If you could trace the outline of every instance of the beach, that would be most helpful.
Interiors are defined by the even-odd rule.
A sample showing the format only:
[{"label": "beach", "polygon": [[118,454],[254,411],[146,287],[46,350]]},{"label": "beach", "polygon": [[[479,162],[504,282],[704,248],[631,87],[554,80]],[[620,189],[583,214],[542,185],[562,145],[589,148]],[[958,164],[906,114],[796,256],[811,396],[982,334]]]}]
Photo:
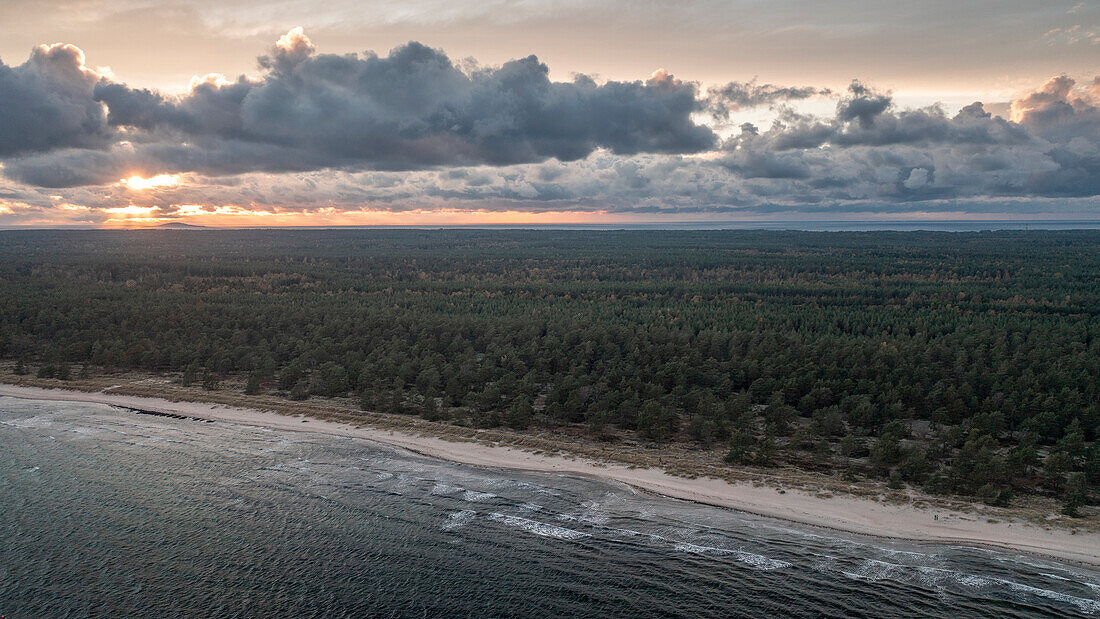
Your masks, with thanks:
[{"label": "beach", "polygon": [[1052,557],[1089,566],[1100,566],[1100,534],[1039,526],[1025,522],[992,521],[980,515],[937,508],[921,508],[838,495],[826,497],[803,491],[743,482],[734,484],[721,479],[679,477],[656,468],[644,468],[528,451],[467,440],[462,441],[238,407],[137,396],[0,384],[0,396],[39,400],[90,402],[160,413],[270,429],[327,434],[376,442],[425,456],[480,467],[583,476],[626,485],[637,491],[727,508],[798,523],[866,535],[923,542],[986,547]]}]

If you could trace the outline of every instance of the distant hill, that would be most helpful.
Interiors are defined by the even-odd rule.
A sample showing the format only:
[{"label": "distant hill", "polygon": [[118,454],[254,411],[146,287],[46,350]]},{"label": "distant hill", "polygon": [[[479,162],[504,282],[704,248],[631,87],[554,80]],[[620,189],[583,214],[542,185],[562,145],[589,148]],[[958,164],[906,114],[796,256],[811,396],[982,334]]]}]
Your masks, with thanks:
[{"label": "distant hill", "polygon": [[198,225],[189,224],[181,222],[170,222],[154,226],[153,229],[164,229],[187,230],[194,230],[207,229],[207,227]]}]

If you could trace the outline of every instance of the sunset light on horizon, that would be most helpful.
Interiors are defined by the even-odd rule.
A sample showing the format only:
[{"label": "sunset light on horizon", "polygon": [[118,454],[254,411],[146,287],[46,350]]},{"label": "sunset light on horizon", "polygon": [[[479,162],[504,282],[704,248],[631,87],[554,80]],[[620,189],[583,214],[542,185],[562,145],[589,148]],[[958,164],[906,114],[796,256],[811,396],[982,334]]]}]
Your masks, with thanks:
[{"label": "sunset light on horizon", "polygon": [[[14,1],[0,11],[18,37],[0,44],[0,226],[133,226],[186,220],[212,226],[471,225],[848,219],[1100,219],[1100,8],[1089,3],[1055,2],[1000,13],[997,36],[967,26],[982,18],[986,0],[965,8],[938,0],[908,5],[904,29],[890,11],[902,11],[900,3],[883,3],[881,12],[860,15],[857,29],[822,6],[799,0],[786,9],[734,1],[722,7],[692,0],[673,12],[637,11],[627,20],[639,39],[621,40],[625,55],[599,52],[589,43],[621,35],[590,25],[574,32],[587,57],[578,57],[555,33],[570,31],[574,20],[616,12],[618,0],[577,3],[554,11],[502,0],[508,20],[465,2],[439,13],[431,2],[412,2],[401,12],[366,5],[343,29],[313,17],[312,3],[304,0],[266,16],[250,4],[233,9],[211,3],[203,13],[171,7],[157,0],[126,2],[142,22],[130,23],[160,33],[158,19],[176,19],[180,32],[163,33],[163,46],[106,40],[112,19],[137,19],[134,13],[113,13],[109,3],[91,3],[88,14],[44,17]],[[801,44],[768,56],[747,42],[786,39],[796,30]],[[192,28],[209,42],[209,51],[175,42]],[[741,50],[738,63],[713,55],[718,40]],[[509,38],[514,25],[530,27],[533,47]],[[678,46],[711,41],[714,46],[685,57]],[[910,58],[926,58],[936,69],[915,70]],[[856,55],[857,45],[875,45],[881,54]],[[642,43],[663,22],[664,38]],[[985,36],[979,41],[949,35],[964,32]]]},{"label": "sunset light on horizon", "polygon": [[146,179],[136,175],[124,179],[120,179],[120,183],[124,184],[132,189],[140,190],[161,187],[166,187],[177,186],[179,183],[179,175],[161,174]]}]

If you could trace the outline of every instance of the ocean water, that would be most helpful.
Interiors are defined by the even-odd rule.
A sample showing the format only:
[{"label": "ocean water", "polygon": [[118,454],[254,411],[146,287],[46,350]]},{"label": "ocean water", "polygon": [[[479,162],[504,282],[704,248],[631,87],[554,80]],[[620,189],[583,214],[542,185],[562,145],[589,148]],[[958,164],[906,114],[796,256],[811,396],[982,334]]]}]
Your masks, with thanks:
[{"label": "ocean water", "polygon": [[355,439],[147,416],[104,405],[0,399],[0,615],[7,617],[136,615],[243,616],[662,616],[965,617],[1100,616],[1100,572],[1033,557],[962,547],[893,542],[801,526],[726,510],[639,494],[626,487],[566,476],[490,470],[436,461]]}]

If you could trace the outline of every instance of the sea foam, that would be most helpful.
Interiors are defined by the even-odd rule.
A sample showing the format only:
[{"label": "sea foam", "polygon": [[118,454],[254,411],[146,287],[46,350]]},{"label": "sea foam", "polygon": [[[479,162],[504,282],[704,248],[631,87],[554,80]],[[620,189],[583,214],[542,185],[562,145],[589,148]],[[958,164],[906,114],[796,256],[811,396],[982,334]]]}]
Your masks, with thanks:
[{"label": "sea foam", "polygon": [[476,512],[469,510],[462,510],[448,514],[448,519],[443,523],[441,528],[446,531],[452,531],[461,528],[474,519]]},{"label": "sea foam", "polygon": [[844,575],[854,579],[874,582],[885,580],[914,583],[939,588],[952,584],[973,588],[995,587],[1006,588],[1017,593],[1053,600],[1076,607],[1083,613],[1091,615],[1100,614],[1100,601],[1078,597],[1063,593],[1023,584],[1000,578],[968,574],[946,569],[921,566],[908,566],[867,558],[856,571],[843,571]]},{"label": "sea foam", "polygon": [[675,550],[679,551],[711,556],[727,556],[733,559],[759,569],[766,570],[772,570],[792,567],[791,563],[784,561],[770,558],[753,553],[738,550],[704,546],[683,542],[674,545]]},{"label": "sea foam", "polygon": [[488,517],[493,521],[520,529],[541,536],[567,540],[578,539],[591,536],[586,533],[566,528],[548,524],[525,518],[497,513],[493,513]]}]

